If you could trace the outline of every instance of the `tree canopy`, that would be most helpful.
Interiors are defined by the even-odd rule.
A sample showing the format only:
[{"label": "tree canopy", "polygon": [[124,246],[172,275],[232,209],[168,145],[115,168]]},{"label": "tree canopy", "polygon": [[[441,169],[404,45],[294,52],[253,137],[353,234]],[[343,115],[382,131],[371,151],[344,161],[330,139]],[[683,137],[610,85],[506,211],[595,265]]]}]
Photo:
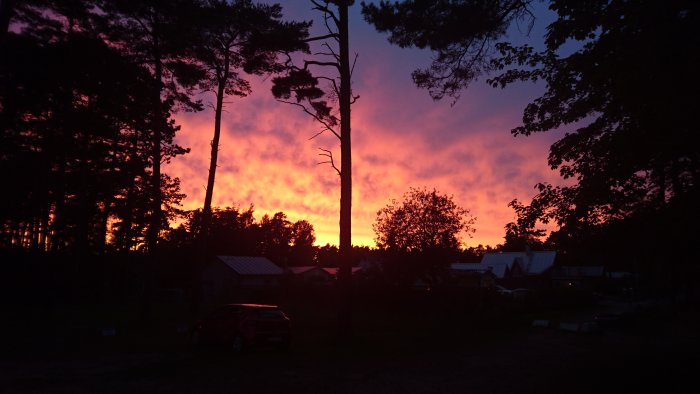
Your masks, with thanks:
[{"label": "tree canopy", "polygon": [[208,234],[208,224],[211,210],[221,133],[221,122],[225,96],[235,96],[244,97],[251,93],[251,86],[245,74],[258,75],[284,71],[284,63],[278,58],[281,53],[291,53],[297,51],[308,51],[308,45],[303,41],[308,35],[307,30],[311,23],[303,22],[282,22],[282,8],[279,4],[269,5],[255,4],[249,0],[224,1],[220,0],[207,0],[196,12],[198,22],[192,51],[197,65],[205,72],[199,86],[204,90],[215,94],[214,114],[214,134],[212,139],[209,172],[203,209],[203,220],[204,234]]},{"label": "tree canopy", "polygon": [[475,220],[468,210],[457,205],[450,196],[441,194],[436,190],[429,191],[425,189],[411,188],[404,196],[404,200],[400,202],[394,200],[385,207],[378,211],[376,220],[373,227],[377,236],[375,242],[379,248],[392,251],[409,252],[429,252],[441,250],[447,250],[456,251],[461,247],[461,235],[473,233]]},{"label": "tree canopy", "polygon": [[[695,92],[700,86],[698,49],[700,45],[700,5],[691,1],[664,2],[650,1],[627,2],[617,1],[552,1],[550,6],[559,16],[549,27],[544,52],[535,52],[531,46],[514,47],[505,43],[498,46],[503,56],[495,64],[505,71],[490,81],[494,86],[504,86],[520,80],[545,81],[547,88],[546,93],[528,105],[524,111],[523,125],[511,131],[516,135],[562,129],[567,131],[563,138],[552,144],[548,164],[565,178],[575,178],[576,185],[564,187],[538,185],[539,193],[533,201],[541,218],[556,220],[562,228],[557,235],[560,242],[598,227],[650,211],[663,212],[681,205],[690,208],[689,202],[696,196],[700,179],[700,151],[692,136],[698,129],[693,113],[699,102]],[[578,50],[565,51],[563,45],[576,41]]]},{"label": "tree canopy", "polygon": [[[431,49],[436,56],[430,68],[413,72],[417,86],[429,89],[433,97],[455,96],[480,74],[492,73],[488,83],[495,87],[505,87],[518,81],[544,82],[546,92],[525,107],[522,125],[511,130],[515,136],[551,131],[563,131],[565,135],[550,147],[549,165],[574,184],[558,186],[543,183],[536,185],[537,194],[529,205],[513,201],[519,221],[507,225],[507,241],[537,241],[543,233],[534,225],[554,221],[560,228],[550,236],[550,244],[565,249],[580,249],[606,238],[605,234],[614,234],[619,244],[604,243],[613,249],[632,245],[640,239],[663,239],[688,249],[693,242],[692,229],[700,217],[696,203],[700,178],[700,150],[693,138],[699,128],[694,118],[699,99],[695,93],[699,89],[700,3],[688,0],[670,2],[605,0],[584,1],[551,0],[548,7],[557,14],[556,20],[547,27],[543,51],[538,51],[531,45],[517,46],[499,41],[508,25],[530,19],[532,1],[424,1],[381,2],[377,5],[363,5],[365,17],[379,30],[389,32],[391,42],[403,47],[413,46]],[[483,16],[483,23],[466,23],[476,16]]]},{"label": "tree canopy", "polygon": [[[13,189],[0,208],[0,247],[17,247],[47,251],[102,253],[106,251],[154,250],[173,218],[181,213],[178,205],[185,196],[180,191],[179,180],[162,172],[162,165],[190,150],[176,144],[175,135],[181,130],[173,118],[176,111],[201,111],[200,88],[214,87],[222,100],[225,94],[245,94],[247,84],[238,71],[255,74],[282,70],[277,51],[293,51],[307,46],[302,42],[308,23],[282,22],[280,5],[255,6],[251,1],[179,0],[169,2],[155,1],[94,0],[84,1],[25,0],[0,2],[0,168]],[[231,67],[223,67],[227,58]]]},{"label": "tree canopy", "polygon": [[498,54],[495,45],[513,22],[531,24],[534,17],[529,6],[534,0],[440,0],[432,1],[412,0],[390,2],[382,0],[378,5],[362,3],[362,11],[366,20],[381,32],[388,32],[390,42],[403,48],[412,47],[431,50],[435,54],[429,67],[425,69],[416,69],[412,74],[412,78],[418,87],[427,89],[435,100],[448,96],[455,97],[474,80],[483,74],[494,70],[493,58]]},{"label": "tree canopy", "polygon": [[[313,225],[306,220],[290,221],[284,212],[277,212],[271,216],[264,214],[259,221],[255,221],[253,205],[245,209],[236,207],[216,208],[212,210],[210,220],[209,255],[262,255],[281,265],[313,265],[316,252],[314,245],[315,239],[315,231]],[[203,228],[203,210],[199,209],[183,213],[187,220],[176,229],[172,229],[168,232],[165,243],[170,249],[193,250],[200,239]]]},{"label": "tree canopy", "polygon": [[[148,69],[103,35],[107,19],[114,15],[95,12],[96,2],[33,2],[10,3],[2,16],[14,30],[3,33],[0,50],[5,56],[0,57],[0,138],[3,146],[0,161],[3,173],[16,175],[11,201],[0,209],[2,225],[2,245],[51,250],[99,252],[104,250],[110,225],[114,231],[111,239],[116,248],[130,249],[143,242],[148,228],[152,227],[154,188],[158,189],[158,207],[171,212],[181,198],[178,181],[160,173],[155,182],[154,164],[187,151],[172,142],[179,127],[167,119],[155,126],[156,113],[170,113],[173,109],[173,101],[162,101],[155,93],[159,85]],[[161,153],[155,161],[152,155],[152,137],[157,127],[159,131],[158,145]],[[157,228],[169,217],[160,214]]]}]

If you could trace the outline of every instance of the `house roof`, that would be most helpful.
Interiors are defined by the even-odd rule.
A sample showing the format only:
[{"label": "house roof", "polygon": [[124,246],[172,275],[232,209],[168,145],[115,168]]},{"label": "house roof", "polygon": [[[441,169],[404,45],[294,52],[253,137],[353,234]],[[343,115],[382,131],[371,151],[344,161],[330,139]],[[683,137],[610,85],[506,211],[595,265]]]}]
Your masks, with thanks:
[{"label": "house roof", "polygon": [[289,267],[288,270],[294,274],[302,274],[311,271],[315,269],[319,270],[323,270],[322,269],[316,266],[298,266],[294,267]]},{"label": "house roof", "polygon": [[496,277],[501,278],[505,276],[507,270],[512,269],[515,264],[518,263],[526,275],[538,275],[543,273],[553,266],[556,252],[552,251],[534,251],[532,252],[493,252],[485,253],[480,263],[455,263],[451,264],[452,270],[485,272],[490,269]]},{"label": "house roof", "polygon": [[[337,275],[339,268],[332,267],[330,268],[322,268],[324,271],[332,275]],[[362,270],[362,268],[360,267],[351,267],[351,273],[354,274]]]},{"label": "house roof", "polygon": [[240,256],[217,256],[217,258],[240,275],[283,275],[283,270],[268,259],[264,257]]},{"label": "house roof", "polygon": [[493,252],[485,253],[480,264],[493,265],[495,270],[495,265],[506,264],[510,269],[517,259],[518,260],[524,272],[529,275],[538,275],[543,273],[553,266],[556,255],[556,251],[534,251],[530,252]]},{"label": "house roof", "polygon": [[455,263],[451,264],[451,269],[458,271],[471,272],[475,272],[484,273],[490,270],[496,277],[500,278],[504,277],[507,269],[512,268],[513,263],[514,261],[509,263],[501,262],[496,262],[491,264],[475,263]]}]

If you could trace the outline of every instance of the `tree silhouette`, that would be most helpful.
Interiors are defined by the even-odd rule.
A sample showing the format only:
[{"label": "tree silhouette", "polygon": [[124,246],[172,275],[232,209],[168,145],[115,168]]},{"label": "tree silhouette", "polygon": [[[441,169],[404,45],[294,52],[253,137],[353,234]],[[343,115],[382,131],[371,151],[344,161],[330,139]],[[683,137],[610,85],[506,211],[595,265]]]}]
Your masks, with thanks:
[{"label": "tree silhouette", "polygon": [[151,168],[148,193],[150,199],[149,220],[146,237],[146,245],[151,252],[155,251],[164,220],[161,164],[172,157],[187,151],[173,143],[175,132],[179,129],[170,118],[171,112],[176,106],[185,110],[201,110],[201,104],[191,99],[191,90],[204,75],[190,56],[191,38],[194,30],[192,14],[197,6],[195,0],[180,0],[165,2],[153,0],[135,2],[126,0],[104,0],[101,4],[101,9],[109,15],[107,34],[109,42],[134,61],[149,70],[154,81],[153,100],[154,105],[150,120],[150,152],[149,163]]},{"label": "tree silhouette", "polygon": [[[212,210],[211,223],[211,235],[209,241],[210,253],[214,255],[262,255],[283,266],[288,263],[294,262],[301,263],[303,258],[303,265],[309,265],[313,260],[315,253],[313,243],[315,239],[313,226],[307,220],[302,220],[292,223],[284,212],[278,212],[271,216],[265,214],[258,223],[254,217],[254,209],[252,205],[244,210],[236,207],[216,208]],[[180,248],[192,250],[198,247],[198,242],[201,238],[203,213],[201,209],[184,213],[188,220],[179,227],[169,231],[166,243],[170,248]]]},{"label": "tree silhouette", "polygon": [[[562,227],[554,237],[561,243],[572,245],[581,237],[601,226],[630,218],[638,214],[651,217],[646,211],[672,212],[684,205],[688,214],[673,227],[662,230],[684,238],[675,229],[689,228],[697,211],[686,203],[696,196],[700,170],[700,153],[689,137],[698,125],[691,115],[698,102],[696,91],[700,84],[696,69],[699,63],[693,52],[700,35],[697,22],[700,17],[700,7],[694,2],[661,3],[650,1],[623,3],[554,1],[551,6],[560,17],[549,26],[545,51],[536,52],[529,46],[515,47],[505,44],[500,46],[503,56],[497,63],[498,67],[519,66],[501,74],[491,81],[494,86],[504,86],[519,80],[544,80],[548,86],[545,94],[528,105],[524,111],[523,125],[512,131],[515,136],[563,128],[571,130],[550,148],[549,165],[565,178],[575,178],[576,185],[564,187],[540,186],[540,192],[533,200],[533,204],[549,205],[551,214]],[[581,47],[572,53],[560,51],[565,42],[583,40]]]},{"label": "tree silhouette", "polygon": [[525,22],[531,25],[534,19],[530,6],[533,0],[472,0],[450,1],[443,0],[433,1],[408,0],[400,2],[381,1],[379,5],[362,3],[362,11],[366,20],[381,32],[389,32],[389,42],[403,48],[414,47],[432,50],[435,54],[429,68],[415,70],[411,76],[418,87],[428,89],[432,98],[438,100],[446,96],[458,98],[461,90],[467,88],[470,83],[481,75],[497,69],[492,61],[497,52],[495,45],[500,38],[504,36],[507,28],[514,23]]},{"label": "tree silhouette", "polygon": [[507,206],[513,208],[517,216],[516,222],[510,222],[505,225],[505,241],[503,245],[503,249],[509,251],[521,251],[528,248],[533,249],[537,249],[543,246],[542,238],[547,234],[544,229],[535,228],[538,220],[548,223],[550,218],[542,213],[541,205],[535,204],[525,205],[514,199]]},{"label": "tree silhouette", "polygon": [[[511,23],[528,17],[530,1],[382,2],[378,5],[363,5],[366,18],[380,30],[390,32],[390,41],[401,46],[428,48],[437,53],[431,68],[414,72],[414,80],[421,87],[429,88],[434,98],[455,95],[480,73],[498,70],[501,74],[487,81],[496,88],[520,81],[544,81],[546,92],[526,107],[523,116],[523,125],[512,130],[515,136],[562,129],[567,133],[550,148],[549,165],[564,177],[576,181],[570,186],[537,185],[538,193],[530,204],[522,206],[525,211],[538,214],[541,221],[554,220],[561,228],[550,235],[550,241],[566,249],[585,250],[598,241],[613,247],[605,234],[617,236],[621,246],[641,243],[659,245],[658,239],[674,239],[688,255],[694,238],[691,230],[699,220],[697,205],[690,202],[697,199],[700,180],[700,154],[691,137],[698,126],[693,116],[698,103],[696,92],[699,86],[697,44],[700,40],[700,5],[692,1],[662,2],[648,0],[635,2],[552,0],[548,7],[557,13],[557,19],[547,27],[544,51],[538,52],[531,46],[516,46],[492,41]],[[472,29],[466,11],[493,5],[497,18],[486,17],[486,29]],[[655,253],[661,261],[662,248],[656,248],[656,252],[639,255],[642,260]],[[527,228],[515,223],[511,236]]]},{"label": "tree silhouette", "polygon": [[202,228],[202,236],[208,236],[221,130],[221,120],[225,97],[233,95],[243,97],[251,93],[251,86],[241,73],[258,75],[283,71],[283,65],[278,62],[278,54],[282,52],[290,53],[299,50],[308,50],[308,45],[301,40],[307,37],[308,23],[281,22],[281,5],[257,5],[248,0],[225,1],[221,0],[207,0],[199,11],[198,36],[194,49],[195,55],[207,74],[200,85],[205,89],[215,94],[214,116],[214,134],[212,139],[209,172],[203,209]]},{"label": "tree silhouette", "polygon": [[[350,63],[349,48],[348,10],[355,2],[351,0],[331,0],[321,1],[311,0],[313,9],[322,13],[328,34],[309,38],[305,41],[325,41],[323,45],[325,49],[317,54],[321,59],[303,60],[303,66],[295,66],[290,56],[288,63],[288,71],[286,75],[273,79],[273,95],[282,101],[299,107],[322,125],[322,132],[330,132],[339,139],[341,155],[340,168],[336,164],[331,150],[322,149],[321,155],[327,158],[323,163],[329,163],[340,177],[341,188],[339,230],[339,252],[340,260],[338,278],[341,294],[341,305],[339,309],[339,335],[341,340],[348,337],[351,331],[351,282],[352,248],[351,226],[352,212],[351,106],[360,96],[353,96],[351,85],[352,68]],[[309,68],[333,69],[332,78],[322,73],[316,77]],[[328,93],[318,87],[320,81],[328,82],[331,86]],[[335,113],[328,101],[337,101],[339,110]],[[289,101],[293,95],[295,101]]]},{"label": "tree silhouette", "polygon": [[[19,27],[2,41],[2,52],[8,54],[0,59],[0,104],[2,108],[0,122],[4,152],[0,161],[8,174],[16,174],[16,188],[8,205],[0,209],[8,233],[15,233],[3,244],[38,248],[44,250],[67,250],[98,253],[104,250],[109,221],[118,226],[136,210],[138,196],[126,197],[129,190],[148,177],[144,138],[151,126],[144,119],[149,118],[153,107],[152,92],[155,86],[149,74],[120,51],[104,42],[101,29],[108,15],[94,12],[93,2],[18,2],[12,21]],[[180,196],[177,191],[177,181],[162,177],[174,204]]]},{"label": "tree silhouette", "polygon": [[316,239],[314,229],[312,224],[305,220],[300,220],[292,224],[292,243],[288,261],[289,266],[305,266],[312,265],[315,253],[314,243]]},{"label": "tree silhouette", "polygon": [[440,250],[446,250],[457,251],[461,246],[460,234],[470,234],[474,232],[475,218],[471,216],[469,210],[463,208],[456,205],[450,196],[440,194],[435,190],[429,191],[425,189],[412,188],[405,194],[402,202],[393,201],[385,207],[379,210],[373,227],[377,236],[375,240],[378,248],[391,251],[408,252],[432,252]]}]

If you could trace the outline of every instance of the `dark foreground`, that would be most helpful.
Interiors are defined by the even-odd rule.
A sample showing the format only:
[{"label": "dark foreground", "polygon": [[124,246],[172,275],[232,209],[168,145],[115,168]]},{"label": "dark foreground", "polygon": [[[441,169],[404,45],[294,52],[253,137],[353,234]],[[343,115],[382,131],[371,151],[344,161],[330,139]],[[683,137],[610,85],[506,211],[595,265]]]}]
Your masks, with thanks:
[{"label": "dark foreground", "polygon": [[490,325],[471,324],[458,319],[451,327],[448,319],[439,323],[407,326],[403,323],[379,322],[375,325],[359,320],[355,337],[350,345],[339,348],[325,326],[315,326],[316,322],[297,318],[294,344],[286,353],[271,349],[262,349],[241,355],[234,355],[222,350],[193,348],[182,342],[159,346],[133,346],[107,340],[84,347],[79,351],[42,351],[36,348],[4,355],[0,362],[0,393],[381,393],[605,393],[632,392],[697,393],[700,389],[696,374],[700,369],[698,334],[695,308],[679,311],[658,306],[654,313],[649,313],[629,324],[622,324],[591,333],[571,332],[553,327],[534,327],[512,319],[492,320]]}]

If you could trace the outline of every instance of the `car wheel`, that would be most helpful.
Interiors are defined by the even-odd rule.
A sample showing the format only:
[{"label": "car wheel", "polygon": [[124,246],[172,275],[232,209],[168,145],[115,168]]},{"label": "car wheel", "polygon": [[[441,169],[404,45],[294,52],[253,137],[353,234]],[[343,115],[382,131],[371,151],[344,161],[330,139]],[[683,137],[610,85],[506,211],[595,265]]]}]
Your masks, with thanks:
[{"label": "car wheel", "polygon": [[237,335],[233,340],[231,344],[231,348],[234,354],[240,354],[244,352],[245,348],[245,344],[243,338],[239,335]]}]

